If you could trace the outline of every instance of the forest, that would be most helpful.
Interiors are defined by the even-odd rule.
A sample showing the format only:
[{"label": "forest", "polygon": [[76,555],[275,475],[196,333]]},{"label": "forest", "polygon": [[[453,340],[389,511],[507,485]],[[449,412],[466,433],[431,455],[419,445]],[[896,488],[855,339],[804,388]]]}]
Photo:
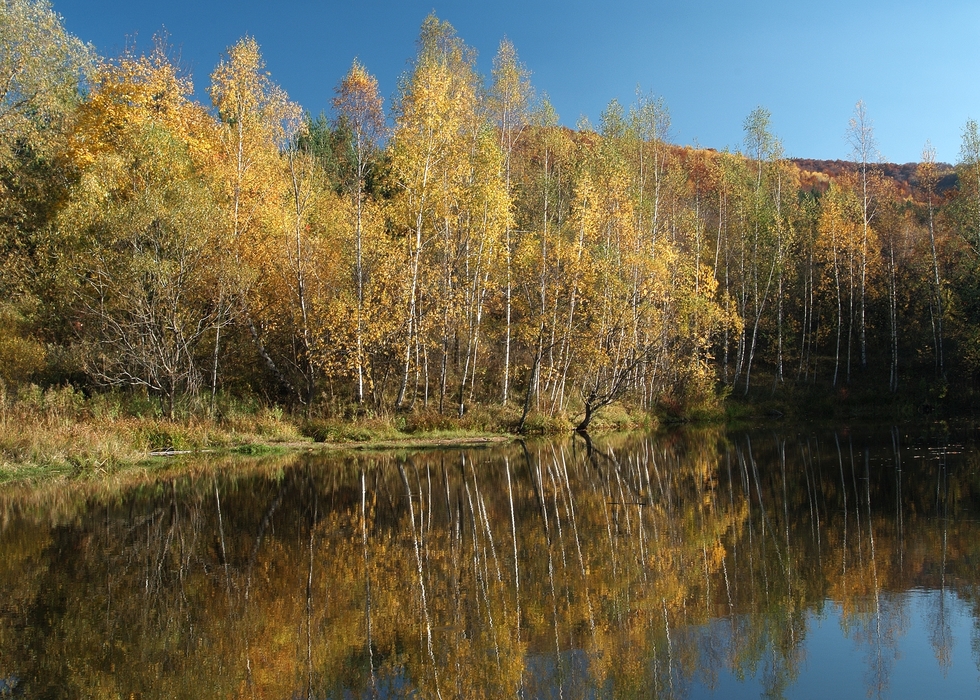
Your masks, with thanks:
[{"label": "forest", "polygon": [[161,39],[151,51],[104,58],[68,32],[47,0],[5,0],[0,21],[0,381],[4,406],[28,394],[67,386],[89,397],[114,392],[151,401],[163,418],[218,414],[231,396],[306,416],[396,415],[422,411],[461,418],[477,406],[507,409],[518,432],[533,415],[587,429],[597,410],[613,404],[689,417],[727,402],[794,397],[819,413],[857,396],[921,411],[971,404],[979,364],[980,126],[966,122],[958,164],[940,164],[927,142],[920,163],[898,166],[880,163],[870,116],[859,101],[848,125],[827,125],[848,136],[849,162],[788,160],[764,106],[745,116],[742,148],[720,151],[672,144],[670,110],[662,98],[639,89],[631,105],[612,100],[597,123],[565,128],[509,41],[501,41],[490,76],[479,75],[474,50],[433,13],[422,24],[415,55],[387,103],[367,67],[356,61],[333,89],[332,114],[312,116],[290,98],[265,69],[260,47],[248,36],[226,50],[208,80],[209,105],[202,105]]}]

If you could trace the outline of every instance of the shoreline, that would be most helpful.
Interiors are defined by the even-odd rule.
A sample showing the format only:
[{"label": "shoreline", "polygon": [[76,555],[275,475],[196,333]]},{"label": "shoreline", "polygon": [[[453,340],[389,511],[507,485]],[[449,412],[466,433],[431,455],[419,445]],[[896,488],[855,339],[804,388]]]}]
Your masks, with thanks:
[{"label": "shoreline", "polygon": [[[95,479],[144,465],[184,459],[261,456],[293,452],[359,452],[493,446],[530,436],[572,434],[575,425],[568,415],[549,416],[531,412],[521,436],[515,432],[521,414],[513,408],[475,406],[462,418],[441,414],[433,410],[351,417],[303,417],[274,406],[247,406],[229,401],[214,417],[190,413],[174,420],[163,417],[153,404],[142,405],[129,395],[88,395],[68,386],[35,391],[15,400],[0,401],[0,487],[13,482],[33,483]],[[591,428],[596,434],[657,426],[657,418],[612,404],[597,414]]]},{"label": "shoreline", "polygon": [[254,454],[248,450],[254,447],[261,453],[304,451],[314,452],[391,450],[407,447],[414,449],[436,449],[444,447],[467,446],[487,446],[511,442],[520,438],[515,435],[504,434],[491,436],[464,436],[451,438],[429,437],[407,437],[403,439],[383,439],[360,442],[304,442],[300,441],[279,443],[250,443],[231,448],[208,448],[181,450],[155,450],[147,453],[148,458],[161,458],[207,454],[222,455],[245,455]]},{"label": "shoreline", "polygon": [[[431,411],[351,418],[304,418],[275,407],[259,406],[249,411],[227,411],[220,419],[190,414],[174,421],[155,415],[141,415],[117,397],[115,403],[104,397],[85,398],[79,391],[68,387],[40,392],[31,401],[5,401],[0,412],[0,490],[14,484],[32,485],[95,481],[128,472],[177,468],[186,460],[250,458],[298,453],[354,453],[489,447],[541,436],[573,436],[576,415],[563,414],[553,417],[531,413],[524,434],[513,432],[520,414],[502,407],[479,406],[460,419]],[[936,401],[936,411],[923,414],[908,397],[889,406],[865,401],[835,401],[825,407],[803,399],[806,392],[794,392],[775,398],[726,399],[711,411],[649,414],[614,402],[597,413],[588,433],[594,436],[636,430],[672,430],[678,428],[715,428],[738,431],[779,424],[853,428],[865,424],[892,424],[925,423],[952,426],[977,425],[977,410],[957,410],[957,402]]]},{"label": "shoreline", "polygon": [[500,446],[519,440],[521,436],[508,433],[445,436],[434,430],[431,435],[426,434],[344,441],[286,440],[260,440],[251,434],[245,442],[175,449],[130,450],[127,454],[106,456],[100,459],[81,446],[76,452],[39,459],[10,459],[9,455],[0,454],[0,491],[8,487],[49,485],[57,482],[66,483],[105,480],[125,473],[177,469],[184,463],[203,459],[224,460],[244,460],[303,453],[312,454],[388,452],[403,450],[434,450],[452,448],[478,448]]}]

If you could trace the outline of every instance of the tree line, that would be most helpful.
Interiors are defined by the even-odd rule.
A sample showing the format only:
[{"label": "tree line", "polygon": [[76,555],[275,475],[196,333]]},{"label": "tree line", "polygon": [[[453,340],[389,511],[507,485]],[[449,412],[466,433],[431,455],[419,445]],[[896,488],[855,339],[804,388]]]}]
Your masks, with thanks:
[{"label": "tree line", "polygon": [[148,53],[105,59],[68,33],[45,0],[6,0],[0,27],[0,74],[6,85],[0,104],[0,293],[0,377],[8,387],[30,382],[137,389],[158,397],[169,416],[186,407],[213,412],[219,395],[254,395],[307,412],[385,412],[423,408],[461,416],[475,404],[507,405],[523,420],[531,413],[576,415],[584,428],[599,407],[621,399],[646,410],[665,405],[683,410],[715,402],[727,393],[775,392],[786,386],[814,385],[833,393],[861,381],[883,392],[925,386],[940,396],[951,376],[973,379],[977,365],[976,255],[980,254],[980,133],[974,121],[965,125],[955,188],[937,186],[945,173],[927,144],[911,189],[882,174],[870,119],[859,102],[847,132],[855,165],[810,188],[806,172],[785,157],[766,109],[757,107],[745,120],[742,150],[719,152],[670,144],[670,112],[662,99],[640,91],[628,107],[612,100],[597,123],[563,128],[546,96],[536,92],[513,44],[502,40],[490,76],[479,75],[475,51],[433,14],[422,25],[416,53],[386,111],[376,79],[357,60],[334,89],[331,115],[310,116],[271,79],[253,38],[229,48],[209,78],[209,107],[194,100],[191,79],[176,67],[161,41]]}]

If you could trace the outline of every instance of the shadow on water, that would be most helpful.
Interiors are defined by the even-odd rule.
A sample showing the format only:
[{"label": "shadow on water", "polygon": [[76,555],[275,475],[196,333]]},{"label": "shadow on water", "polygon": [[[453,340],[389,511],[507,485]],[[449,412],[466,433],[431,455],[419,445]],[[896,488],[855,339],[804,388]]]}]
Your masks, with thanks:
[{"label": "shadow on water", "polygon": [[239,467],[231,463],[198,465],[187,473],[125,485],[6,492],[0,503],[0,697],[75,697],[133,693],[141,697],[449,698],[804,697],[817,693],[830,675],[841,682],[840,697],[976,696],[980,644],[980,480],[976,445],[947,435],[919,437],[888,429],[881,432],[723,434],[716,431],[528,442],[487,450],[329,456],[281,456]]}]

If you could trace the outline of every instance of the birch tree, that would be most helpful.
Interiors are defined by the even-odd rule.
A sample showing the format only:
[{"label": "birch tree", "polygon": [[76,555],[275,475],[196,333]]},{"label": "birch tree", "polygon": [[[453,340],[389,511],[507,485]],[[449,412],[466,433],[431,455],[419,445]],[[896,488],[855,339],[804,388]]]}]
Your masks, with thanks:
[{"label": "birch tree", "polygon": [[63,126],[64,119],[80,99],[80,86],[93,67],[93,49],[64,30],[62,19],[47,0],[4,0],[0,7],[0,167],[8,166],[19,150],[24,148],[39,149]]},{"label": "birch tree", "polygon": [[867,365],[866,318],[869,241],[871,224],[875,214],[875,201],[873,189],[873,169],[880,157],[877,148],[872,122],[868,116],[864,102],[860,100],[856,105],[845,136],[851,148],[852,159],[858,164],[860,193],[862,237],[860,252],[860,288],[859,323],[860,365],[863,370]]},{"label": "birch tree", "polygon": [[976,254],[980,256],[980,129],[976,120],[969,119],[963,127],[958,168],[961,191],[966,201],[967,219],[966,228],[968,233],[964,237],[970,244]]},{"label": "birch tree", "polygon": [[[286,184],[282,175],[280,152],[288,146],[291,135],[289,125],[298,122],[299,109],[271,79],[267,72],[257,42],[246,37],[230,48],[211,76],[210,96],[220,119],[220,150],[215,173],[223,191],[223,224],[227,235],[223,241],[233,262],[235,274],[230,292],[235,297],[239,314],[265,367],[292,397],[302,400],[302,394],[270,352],[267,342],[268,318],[273,324],[275,316],[268,307],[269,297],[258,293],[264,272],[273,269],[272,258],[282,226],[274,220]],[[217,358],[219,338],[216,334],[214,354]]]},{"label": "birch tree", "polygon": [[429,321],[427,307],[419,304],[423,273],[429,272],[423,257],[441,234],[448,238],[454,203],[470,173],[466,156],[478,97],[474,53],[458,38],[450,25],[431,15],[423,23],[419,41],[419,51],[412,69],[403,79],[395,109],[395,125],[391,147],[392,176],[399,190],[394,212],[408,263],[407,298],[404,304],[403,362],[395,407],[405,406],[415,356],[415,399],[421,386],[424,401],[428,394],[428,350],[423,333]]},{"label": "birch tree", "polygon": [[935,305],[934,317],[936,365],[938,376],[945,381],[946,375],[944,357],[944,291],[940,273],[936,239],[934,201],[936,188],[938,181],[938,174],[935,159],[935,150],[927,140],[922,153],[922,159],[917,168],[916,173],[926,198],[927,226],[928,230],[932,267],[932,283]]},{"label": "birch tree", "polygon": [[[503,166],[506,197],[512,199],[512,176],[514,148],[528,121],[530,103],[533,95],[529,79],[530,73],[519,60],[514,45],[505,38],[501,43],[494,59],[490,103],[500,135],[500,146],[504,155]],[[505,329],[502,404],[507,405],[510,383],[512,328],[512,298],[513,288],[512,251],[513,247],[511,218],[506,221],[504,246],[506,266],[505,301]]]},{"label": "birch tree", "polygon": [[752,169],[754,182],[751,187],[751,198],[749,228],[747,280],[742,281],[748,287],[751,307],[746,318],[745,331],[747,335],[751,324],[751,335],[746,342],[747,355],[745,365],[745,394],[749,390],[751,374],[762,321],[773,292],[774,282],[781,278],[781,193],[779,184],[770,183],[771,170],[775,170],[775,177],[779,178],[778,161],[781,156],[781,145],[771,131],[769,111],[759,106],[746,119],[743,125],[745,133],[745,145]]},{"label": "birch tree", "polygon": [[351,170],[347,189],[353,202],[354,214],[354,229],[353,233],[355,254],[354,279],[356,290],[356,344],[357,402],[363,404],[365,395],[365,363],[364,313],[365,297],[364,234],[367,177],[376,160],[378,149],[385,134],[385,120],[377,81],[356,59],[347,74],[337,87],[333,105],[338,114],[338,126],[349,129]]}]

